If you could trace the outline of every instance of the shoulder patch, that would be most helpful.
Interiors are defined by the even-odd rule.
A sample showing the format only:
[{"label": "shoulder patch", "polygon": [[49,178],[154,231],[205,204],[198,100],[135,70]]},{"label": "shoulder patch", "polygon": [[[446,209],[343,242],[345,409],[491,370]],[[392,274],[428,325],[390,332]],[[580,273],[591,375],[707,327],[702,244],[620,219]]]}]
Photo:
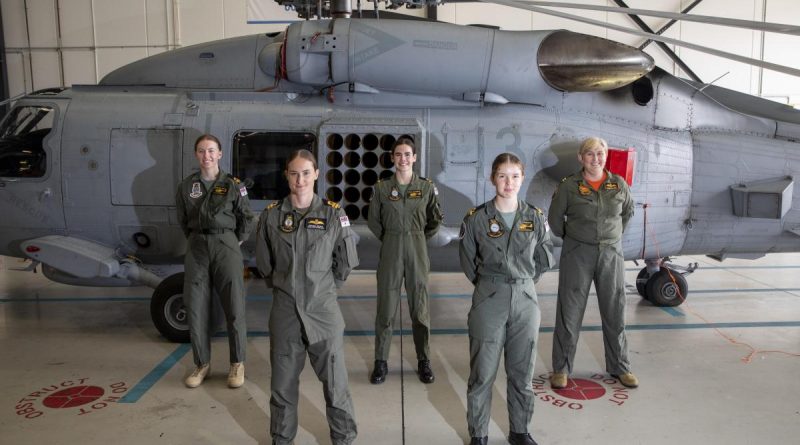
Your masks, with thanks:
[{"label": "shoulder patch", "polygon": [[266,207],[266,210],[270,210],[276,207],[280,204],[281,201],[275,201],[271,203]]},{"label": "shoulder patch", "polygon": [[533,211],[536,213],[542,214],[542,211],[538,208],[529,202],[528,201],[524,201],[527,206]]},{"label": "shoulder patch", "polygon": [[485,204],[482,204],[481,206],[475,207],[472,208],[468,211],[466,216],[469,217],[473,216],[479,210],[483,209],[485,206]]},{"label": "shoulder patch", "polygon": [[335,209],[339,209],[341,207],[340,204],[336,203],[336,202],[325,199],[323,199],[323,203]]}]

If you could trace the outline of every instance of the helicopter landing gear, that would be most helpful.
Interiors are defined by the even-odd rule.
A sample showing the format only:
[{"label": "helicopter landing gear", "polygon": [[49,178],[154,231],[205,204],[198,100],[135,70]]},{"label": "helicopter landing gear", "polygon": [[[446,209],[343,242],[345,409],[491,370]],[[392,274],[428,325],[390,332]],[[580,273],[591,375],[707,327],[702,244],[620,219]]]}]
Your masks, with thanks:
[{"label": "helicopter landing gear", "polygon": [[150,307],[151,317],[157,330],[169,341],[180,343],[188,343],[190,339],[187,311],[183,301],[183,289],[184,273],[182,272],[170,276],[163,280],[154,291],[151,300]]},{"label": "helicopter landing gear", "polygon": [[688,284],[685,276],[692,273],[697,267],[698,263],[692,263],[687,266],[681,266],[673,264],[668,264],[668,258],[660,259],[645,260],[646,266],[638,274],[636,280],[636,287],[638,294],[657,306],[666,307],[672,307],[680,305],[688,297]]},{"label": "helicopter landing gear", "polygon": [[[189,326],[188,312],[183,300],[184,284],[184,271],[172,275],[161,281],[152,294],[150,306],[151,317],[156,328],[167,340],[177,343],[187,343],[191,342]],[[225,321],[224,313],[217,293],[212,291],[211,298],[211,305],[209,313],[209,335],[213,335],[223,328]]]}]

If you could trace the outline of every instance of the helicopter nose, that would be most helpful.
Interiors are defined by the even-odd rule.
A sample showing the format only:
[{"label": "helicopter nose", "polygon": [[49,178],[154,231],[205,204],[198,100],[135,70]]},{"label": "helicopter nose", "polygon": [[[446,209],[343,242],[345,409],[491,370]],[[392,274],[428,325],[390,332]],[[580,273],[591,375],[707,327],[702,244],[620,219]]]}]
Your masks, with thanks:
[{"label": "helicopter nose", "polygon": [[542,41],[538,51],[537,60],[542,77],[551,86],[562,91],[573,92],[606,91],[617,88],[639,79],[653,69],[655,65],[651,56],[633,47],[598,37],[563,30],[553,32]]}]

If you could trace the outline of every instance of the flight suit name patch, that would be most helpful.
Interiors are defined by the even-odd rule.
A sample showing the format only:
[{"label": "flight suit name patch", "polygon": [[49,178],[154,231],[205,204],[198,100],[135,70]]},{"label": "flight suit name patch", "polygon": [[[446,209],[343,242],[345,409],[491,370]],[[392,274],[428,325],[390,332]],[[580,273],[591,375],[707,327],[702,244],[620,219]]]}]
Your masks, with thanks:
[{"label": "flight suit name patch", "polygon": [[519,231],[522,232],[532,232],[534,229],[534,222],[532,221],[521,221],[519,225]]},{"label": "flight suit name patch", "polygon": [[407,193],[407,198],[412,199],[418,199],[422,197],[422,191],[420,190],[409,190]]},{"label": "flight suit name patch", "polygon": [[191,191],[189,195],[192,198],[197,198],[201,197],[203,193],[202,191],[201,184],[198,182],[194,182],[192,185]]},{"label": "flight suit name patch", "polygon": [[608,190],[619,190],[619,185],[616,183],[606,183],[605,185],[605,189]]},{"label": "flight suit name patch", "polygon": [[503,235],[503,231],[499,223],[496,219],[493,218],[489,220],[489,229],[488,236],[492,238],[497,238]]},{"label": "flight suit name patch", "polygon": [[306,229],[322,230],[326,230],[327,226],[327,219],[323,218],[309,218],[305,220],[305,225]]},{"label": "flight suit name patch", "polygon": [[587,187],[586,186],[581,184],[578,188],[579,193],[583,196],[587,196],[591,194],[591,190]]},{"label": "flight suit name patch", "polygon": [[228,191],[228,188],[223,186],[215,186],[212,191],[213,194],[218,195],[226,195]]}]

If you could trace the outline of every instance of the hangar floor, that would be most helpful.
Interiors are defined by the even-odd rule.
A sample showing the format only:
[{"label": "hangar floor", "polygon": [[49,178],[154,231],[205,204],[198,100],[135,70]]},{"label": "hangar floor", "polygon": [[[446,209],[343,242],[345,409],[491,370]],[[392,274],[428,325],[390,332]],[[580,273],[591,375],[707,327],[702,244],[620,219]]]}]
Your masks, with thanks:
[{"label": "hangar floor", "polygon": [[[642,384],[637,390],[626,389],[603,372],[603,351],[597,307],[590,299],[576,361],[575,381],[582,390],[555,392],[548,385],[557,274],[549,272],[539,284],[542,325],[534,385],[537,398],[532,430],[540,444],[649,444],[676,443],[701,444],[797,443],[800,432],[800,321],[800,255],[770,255],[755,262],[731,260],[719,264],[700,256],[679,258],[678,264],[697,261],[702,267],[690,277],[690,302],[677,308],[656,308],[629,291],[627,308],[628,336],[634,369]],[[7,270],[21,265],[14,259],[0,257],[0,402],[0,441],[4,444],[141,444],[268,444],[269,339],[266,332],[270,295],[259,280],[249,280],[247,381],[236,391],[226,388],[227,342],[221,337],[213,344],[212,375],[199,389],[188,390],[181,381],[193,367],[188,346],[165,342],[150,324],[148,288],[80,288],[51,283],[40,275]],[[372,360],[375,283],[373,272],[356,272],[339,294],[347,325],[345,348],[359,430],[358,444],[460,444],[468,441],[465,417],[465,396],[468,373],[468,341],[465,330],[471,286],[461,274],[433,274],[430,289],[433,319],[432,355],[437,381],[427,386],[417,381],[411,335],[394,336],[388,381],[379,387],[367,383]],[[308,365],[302,374],[300,427],[296,444],[329,443],[321,389]],[[489,444],[504,444],[508,426],[505,404],[505,375],[501,369],[494,390]],[[633,284],[638,268],[629,262],[627,278]],[[407,307],[403,307],[403,329],[409,329]]]}]

